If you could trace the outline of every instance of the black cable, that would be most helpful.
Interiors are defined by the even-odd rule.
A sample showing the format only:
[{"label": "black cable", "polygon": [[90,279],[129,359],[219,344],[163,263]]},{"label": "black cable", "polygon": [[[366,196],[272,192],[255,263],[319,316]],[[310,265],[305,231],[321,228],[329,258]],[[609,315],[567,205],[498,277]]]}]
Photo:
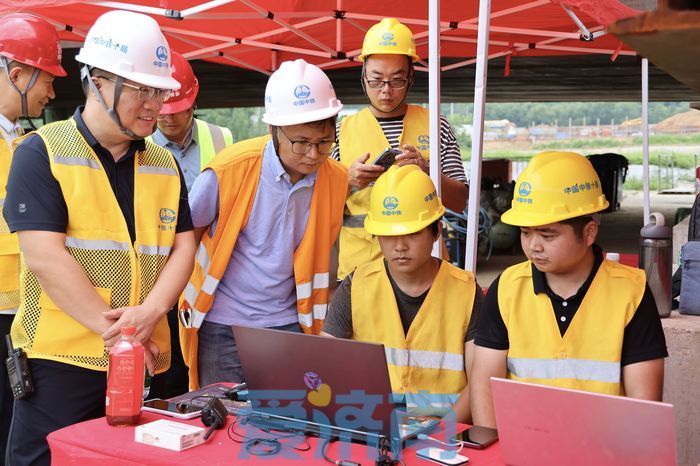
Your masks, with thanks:
[{"label": "black cable", "polygon": [[[252,455],[257,456],[270,456],[278,453],[283,446],[289,445],[281,441],[302,436],[304,437],[304,445],[290,447],[294,450],[303,452],[311,450],[311,446],[303,432],[299,431],[294,431],[283,435],[273,433],[272,429],[266,429],[258,427],[251,423],[255,427],[269,435],[269,437],[250,437],[237,432],[236,427],[240,420],[237,416],[227,429],[227,434],[232,441],[244,445],[247,452]],[[238,439],[234,438],[236,435]]]}]

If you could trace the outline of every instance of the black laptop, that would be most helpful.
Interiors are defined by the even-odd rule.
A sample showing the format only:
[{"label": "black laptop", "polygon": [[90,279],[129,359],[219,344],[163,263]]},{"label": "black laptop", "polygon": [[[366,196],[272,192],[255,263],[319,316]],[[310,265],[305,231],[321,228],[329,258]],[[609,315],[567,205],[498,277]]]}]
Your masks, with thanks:
[{"label": "black laptop", "polygon": [[384,349],[383,345],[349,340],[233,325],[233,329],[254,413],[274,420],[287,418],[291,424],[301,420],[311,433],[333,435],[370,443],[381,442],[385,439],[402,441],[432,429],[440,422],[435,419],[411,415],[401,406],[394,402]]}]

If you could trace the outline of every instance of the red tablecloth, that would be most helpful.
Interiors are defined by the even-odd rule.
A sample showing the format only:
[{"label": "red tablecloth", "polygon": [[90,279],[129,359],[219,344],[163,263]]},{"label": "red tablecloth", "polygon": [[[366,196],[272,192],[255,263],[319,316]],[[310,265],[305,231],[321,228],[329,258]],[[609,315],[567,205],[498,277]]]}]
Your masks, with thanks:
[{"label": "red tablecloth", "polygon": [[[285,447],[276,456],[249,456],[241,445],[230,440],[225,429],[215,431],[206,444],[181,452],[141,444],[134,441],[134,427],[110,427],[103,417],[70,426],[51,433],[48,437],[54,466],[95,464],[103,466],[130,465],[147,465],[151,466],[164,465],[204,465],[211,466],[235,463],[241,461],[248,464],[283,465],[295,464],[306,465],[330,465],[321,456],[319,439],[312,437],[308,439],[311,449],[306,452],[297,452]],[[485,450],[464,449],[459,453],[470,458],[469,466],[502,466],[498,442]],[[364,465],[374,465],[374,458],[366,446],[358,444],[342,444],[337,442],[328,447],[328,455],[332,458],[337,458],[341,449],[351,449],[351,459]],[[406,465],[424,465],[435,464],[416,457],[415,451],[420,448],[440,446],[434,443],[415,440],[410,442],[404,452],[403,459]],[[142,424],[163,418],[172,419],[155,413],[144,412],[141,420]],[[201,426],[198,418],[189,421],[175,420]],[[228,423],[232,422],[233,418],[229,416]]]}]

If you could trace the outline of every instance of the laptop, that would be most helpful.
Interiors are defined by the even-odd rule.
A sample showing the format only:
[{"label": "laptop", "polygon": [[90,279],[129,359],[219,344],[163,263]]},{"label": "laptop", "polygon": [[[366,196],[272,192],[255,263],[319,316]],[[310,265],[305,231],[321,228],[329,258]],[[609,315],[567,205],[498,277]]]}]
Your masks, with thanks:
[{"label": "laptop", "polygon": [[[404,441],[439,425],[439,420],[409,414],[394,403],[385,353],[383,345],[356,341],[234,325],[233,330],[254,413],[276,419],[287,420],[290,426],[294,426],[294,420],[303,420],[305,431],[321,435],[338,435],[344,438],[372,443],[399,440]],[[338,430],[329,433],[329,427]]]},{"label": "laptop", "polygon": [[676,443],[674,407],[670,404],[525,383],[491,377],[492,393],[503,460],[507,465],[522,466],[625,466],[648,465],[671,466],[676,465]]}]

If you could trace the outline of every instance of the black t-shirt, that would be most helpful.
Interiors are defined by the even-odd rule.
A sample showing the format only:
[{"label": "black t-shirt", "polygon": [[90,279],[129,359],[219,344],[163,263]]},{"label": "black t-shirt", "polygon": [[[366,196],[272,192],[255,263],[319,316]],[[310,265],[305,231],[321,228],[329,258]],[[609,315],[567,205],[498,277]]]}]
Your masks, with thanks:
[{"label": "black t-shirt", "polygon": [[[7,193],[3,209],[3,213],[11,231],[38,230],[65,233],[68,225],[68,211],[64,196],[60,185],[51,172],[47,149],[41,137],[37,135],[31,135],[17,147],[14,153],[7,186]],[[135,240],[134,171],[134,158],[136,151],[145,150],[145,140],[136,140],[131,143],[127,153],[116,162],[111,153],[100,144],[89,131],[82,118],[82,107],[78,107],[73,117],[78,130],[99,157],[128,227],[132,244]],[[177,233],[193,230],[184,177],[178,167],[180,174],[180,191],[179,212],[176,228]]]},{"label": "black t-shirt", "polygon": [[[633,317],[625,328],[624,332],[621,359],[622,366],[668,356],[664,334],[656,304],[650,289],[647,285],[640,303]],[[565,334],[592,282],[603,260],[602,250],[595,244],[593,248],[595,258],[594,265],[587,279],[574,296],[564,299],[558,296],[548,286],[545,275],[532,264],[533,286],[535,294],[546,293],[551,301],[561,336]],[[498,302],[499,275],[490,287],[484,300],[477,330],[476,345],[497,350],[509,350],[508,332],[502,318]]]},{"label": "black t-shirt", "polygon": [[[338,338],[351,338],[353,334],[351,294],[352,280],[352,274],[349,274],[340,284],[333,295],[324,324],[323,331]],[[397,285],[391,275],[385,261],[384,262],[386,271],[393,290],[405,336],[417,314],[431,288],[419,296],[415,297],[406,294]],[[479,310],[483,299],[483,293],[476,283],[476,291],[469,324],[465,338],[465,342],[473,340],[476,334]]]}]

